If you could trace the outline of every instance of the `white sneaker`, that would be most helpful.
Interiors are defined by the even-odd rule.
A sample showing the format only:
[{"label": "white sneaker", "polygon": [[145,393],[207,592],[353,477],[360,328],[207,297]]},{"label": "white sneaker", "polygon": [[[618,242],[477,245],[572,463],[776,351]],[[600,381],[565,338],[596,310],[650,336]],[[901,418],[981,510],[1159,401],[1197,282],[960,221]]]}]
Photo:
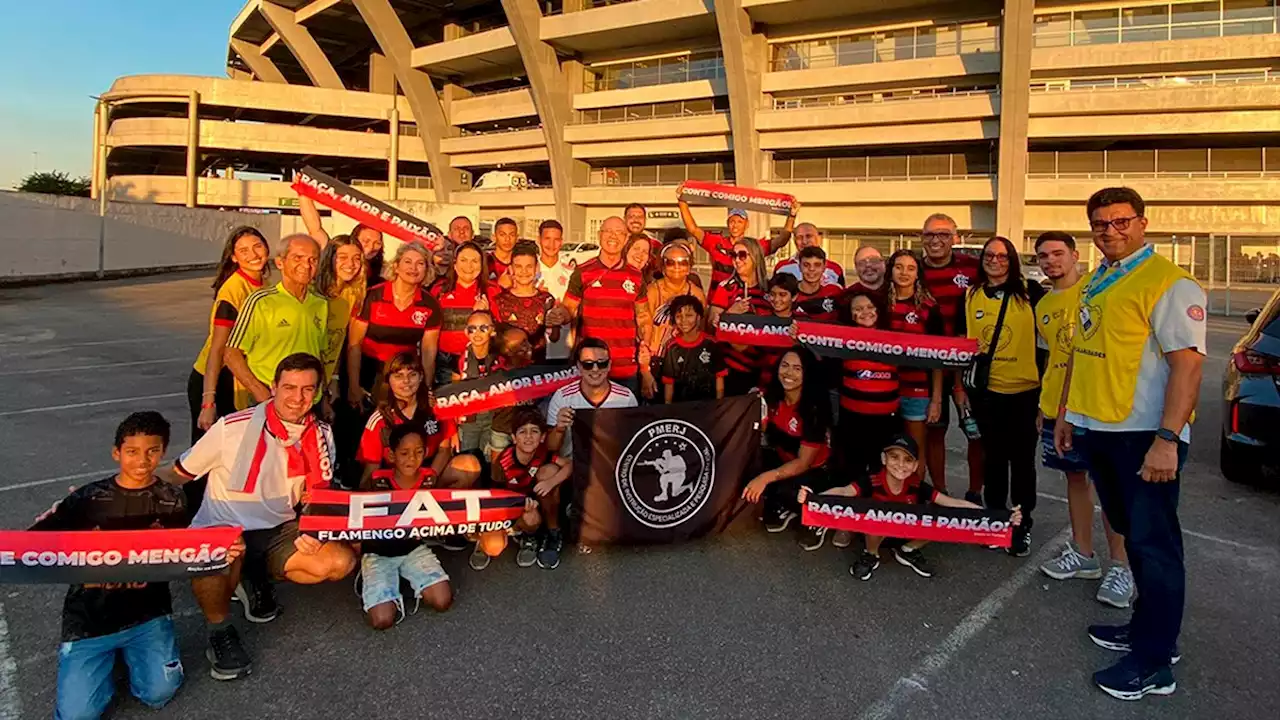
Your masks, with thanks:
[{"label": "white sneaker", "polygon": [[1133,576],[1130,569],[1122,565],[1114,564],[1108,570],[1102,582],[1096,595],[1096,599],[1103,604],[1122,609],[1130,607],[1134,598],[1135,588]]},{"label": "white sneaker", "polygon": [[1103,576],[1101,566],[1096,556],[1092,557],[1083,556],[1072,542],[1068,542],[1060,555],[1056,558],[1040,566],[1041,571],[1046,575],[1057,580],[1063,580],[1075,578],[1084,579],[1096,579]]}]

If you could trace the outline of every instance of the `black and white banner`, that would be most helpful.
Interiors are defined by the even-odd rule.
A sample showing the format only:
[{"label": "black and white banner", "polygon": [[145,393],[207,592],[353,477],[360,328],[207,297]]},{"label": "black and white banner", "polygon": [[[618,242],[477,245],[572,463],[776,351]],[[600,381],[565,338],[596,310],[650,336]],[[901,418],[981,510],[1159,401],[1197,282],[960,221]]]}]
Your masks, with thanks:
[{"label": "black and white banner", "polygon": [[574,481],[582,510],[581,542],[587,545],[615,543],[673,543],[721,530],[732,518],[744,475],[756,460],[760,445],[760,396],[753,394],[721,400],[623,409],[577,410],[573,428]]},{"label": "black and white banner", "polygon": [[451,419],[468,416],[546,397],[580,377],[576,366],[562,366],[544,365],[497,371],[483,377],[442,386],[434,391],[434,414],[441,419]]},{"label": "black and white banner", "polygon": [[292,188],[297,193],[368,226],[407,242],[420,242],[433,249],[439,248],[444,235],[437,227],[370,196],[307,165],[296,172]]},{"label": "black and white banner", "polygon": [[229,566],[226,553],[242,532],[240,527],[212,527],[193,529],[156,529],[125,531],[0,531],[0,583],[105,584],[114,583],[158,582],[183,579],[222,571]]}]

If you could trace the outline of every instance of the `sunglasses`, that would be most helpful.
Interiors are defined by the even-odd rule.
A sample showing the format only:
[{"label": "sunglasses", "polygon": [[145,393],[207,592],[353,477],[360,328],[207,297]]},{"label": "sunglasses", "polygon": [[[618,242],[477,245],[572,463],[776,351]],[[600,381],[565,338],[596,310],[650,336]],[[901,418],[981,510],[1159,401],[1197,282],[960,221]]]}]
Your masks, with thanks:
[{"label": "sunglasses", "polygon": [[730,257],[739,261],[746,261],[751,257],[749,252],[744,250],[740,250],[738,251],[730,253]]},{"label": "sunglasses", "polygon": [[666,259],[663,264],[668,267],[686,267],[690,265],[689,260]]},{"label": "sunglasses", "polygon": [[955,237],[955,234],[951,232],[926,232],[921,235],[922,240],[927,241],[942,241],[949,240]]},{"label": "sunglasses", "polygon": [[465,331],[468,333],[472,333],[477,332],[486,333],[492,330],[492,326],[487,324],[481,325],[470,325],[466,326]]},{"label": "sunglasses", "polygon": [[583,370],[587,371],[596,370],[603,370],[608,369],[611,363],[609,359],[595,361],[587,360],[580,360],[579,364]]}]

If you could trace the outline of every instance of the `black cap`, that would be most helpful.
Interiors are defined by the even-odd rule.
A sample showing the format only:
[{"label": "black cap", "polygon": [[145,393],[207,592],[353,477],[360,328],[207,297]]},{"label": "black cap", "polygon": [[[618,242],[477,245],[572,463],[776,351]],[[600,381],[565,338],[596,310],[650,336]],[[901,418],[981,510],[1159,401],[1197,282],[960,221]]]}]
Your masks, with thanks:
[{"label": "black cap", "polygon": [[884,448],[885,451],[891,448],[898,448],[908,453],[914,459],[918,459],[918,447],[914,439],[907,435],[900,434],[895,436]]}]

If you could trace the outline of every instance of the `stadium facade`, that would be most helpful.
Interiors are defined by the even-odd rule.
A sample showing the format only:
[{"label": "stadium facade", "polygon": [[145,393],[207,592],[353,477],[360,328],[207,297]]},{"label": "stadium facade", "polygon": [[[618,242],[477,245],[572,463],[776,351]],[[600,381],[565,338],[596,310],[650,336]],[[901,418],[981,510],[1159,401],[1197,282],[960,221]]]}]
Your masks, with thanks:
[{"label": "stadium facade", "polygon": [[[647,205],[653,230],[676,224],[675,189],[685,179],[714,180],[792,193],[803,202],[802,216],[823,228],[841,260],[859,241],[891,247],[933,211],[948,212],[973,234],[1026,238],[1051,228],[1086,233],[1083,201],[1100,185],[1128,183],[1151,200],[1152,231],[1172,236],[1280,235],[1280,24],[1275,0],[1160,1],[665,0],[251,0],[230,24],[226,78],[159,75],[121,77],[102,97],[95,112],[93,189],[115,199],[288,211],[297,203],[287,183],[291,169],[308,163],[382,198],[477,205],[483,223],[510,214],[530,230],[543,218],[558,217],[579,240],[631,201]],[[724,211],[705,209],[707,225],[722,224]]]}]

